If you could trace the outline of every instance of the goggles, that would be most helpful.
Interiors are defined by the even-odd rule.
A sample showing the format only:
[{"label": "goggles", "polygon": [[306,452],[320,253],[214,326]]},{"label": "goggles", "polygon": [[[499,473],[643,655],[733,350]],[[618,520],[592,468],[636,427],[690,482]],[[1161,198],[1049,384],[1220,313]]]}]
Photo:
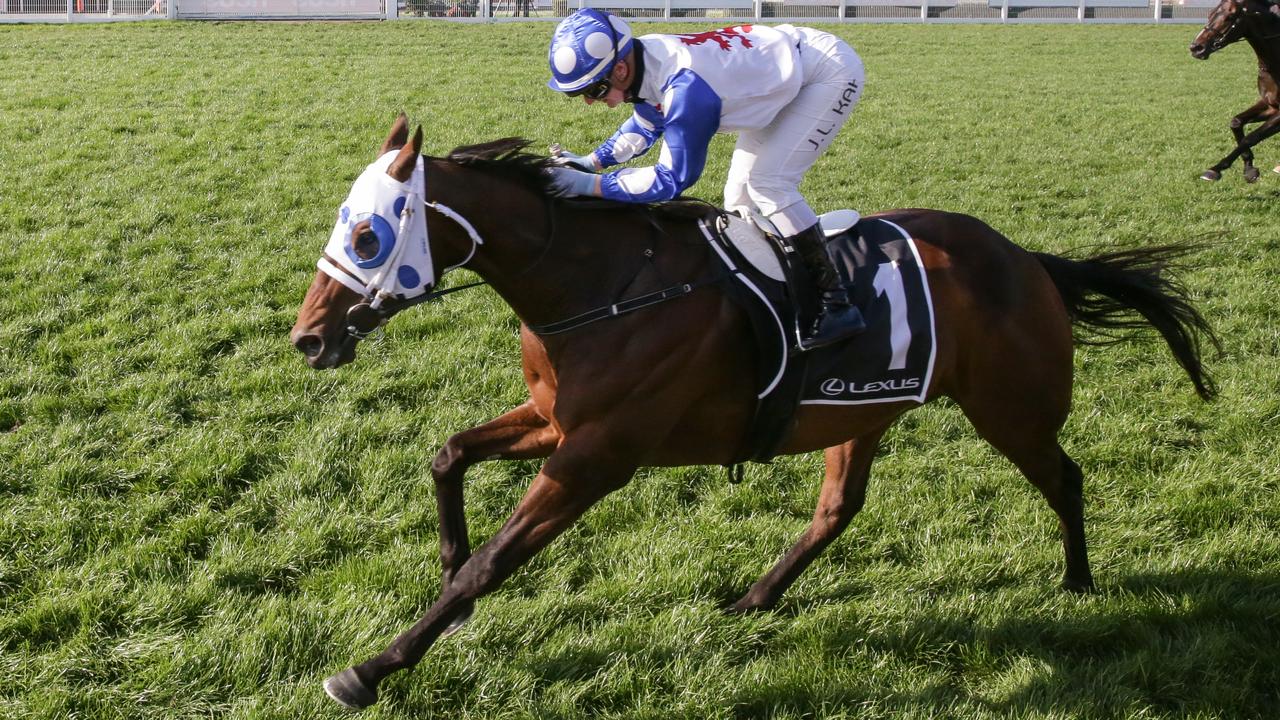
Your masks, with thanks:
[{"label": "goggles", "polygon": [[577,97],[581,96],[596,101],[601,101],[606,97],[612,88],[611,83],[607,77],[577,90],[566,92],[567,97]]}]

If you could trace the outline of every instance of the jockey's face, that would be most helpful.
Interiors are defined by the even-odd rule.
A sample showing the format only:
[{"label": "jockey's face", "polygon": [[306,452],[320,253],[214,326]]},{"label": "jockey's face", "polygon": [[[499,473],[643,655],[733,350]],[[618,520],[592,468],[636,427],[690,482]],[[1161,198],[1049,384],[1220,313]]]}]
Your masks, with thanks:
[{"label": "jockey's face", "polygon": [[626,91],[632,79],[632,67],[633,59],[629,54],[614,65],[608,76],[609,90],[603,97],[593,98],[585,94],[581,96],[588,105],[603,101],[611,110],[626,100]]}]

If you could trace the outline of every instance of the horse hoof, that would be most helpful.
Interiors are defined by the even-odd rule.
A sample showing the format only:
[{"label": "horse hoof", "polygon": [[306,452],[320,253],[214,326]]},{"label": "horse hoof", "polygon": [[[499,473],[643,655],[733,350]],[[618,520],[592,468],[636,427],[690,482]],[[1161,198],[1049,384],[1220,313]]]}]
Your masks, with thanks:
[{"label": "horse hoof", "polygon": [[725,615],[734,616],[739,616],[771,611],[776,603],[752,597],[749,592],[731,605],[723,606],[721,609]]},{"label": "horse hoof", "polygon": [[1217,171],[1213,170],[1206,170],[1200,177],[1200,179],[1208,181],[1217,181],[1221,178],[1221,174]]},{"label": "horse hoof", "polygon": [[1064,578],[1061,584],[1062,590],[1076,594],[1089,594],[1095,592],[1095,587],[1091,578],[1082,581],[1078,581]]},{"label": "horse hoof", "polygon": [[349,668],[326,679],[323,684],[324,689],[327,695],[336,702],[348,709],[358,711],[373,705],[377,700],[377,694],[375,689],[370,688],[358,677],[353,668]]},{"label": "horse hoof", "polygon": [[1244,174],[1244,178],[1247,183],[1252,183],[1257,182],[1260,176],[1260,172],[1255,168],[1252,167],[1245,170]]}]

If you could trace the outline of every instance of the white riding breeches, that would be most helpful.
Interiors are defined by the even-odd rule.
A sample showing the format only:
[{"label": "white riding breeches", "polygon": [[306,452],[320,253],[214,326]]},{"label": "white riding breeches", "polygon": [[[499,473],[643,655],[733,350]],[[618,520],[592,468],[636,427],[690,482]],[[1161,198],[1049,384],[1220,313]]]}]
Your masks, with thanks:
[{"label": "white riding breeches", "polygon": [[860,99],[865,79],[864,65],[858,55],[847,43],[831,34],[806,28],[795,28],[806,39],[799,47],[804,80],[798,95],[763,128],[739,133],[724,191],[724,206],[730,211],[741,209],[757,211],[770,219],[784,236],[791,236],[815,224],[818,218],[798,190],[803,176],[827,148]]}]

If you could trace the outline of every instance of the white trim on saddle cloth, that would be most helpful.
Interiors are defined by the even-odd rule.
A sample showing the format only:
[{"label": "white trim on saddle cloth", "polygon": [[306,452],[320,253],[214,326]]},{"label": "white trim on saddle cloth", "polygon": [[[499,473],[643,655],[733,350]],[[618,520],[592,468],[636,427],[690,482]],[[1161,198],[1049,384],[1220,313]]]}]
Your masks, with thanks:
[{"label": "white trim on saddle cloth", "polygon": [[[782,379],[786,370],[788,353],[787,334],[782,320],[762,290],[742,273],[735,272],[733,278],[740,282],[757,297],[773,319],[777,327],[781,361],[775,375],[763,390],[758,393],[757,398],[762,398],[770,394]],[[715,233],[704,220],[699,220],[698,225],[707,241],[728,268],[732,271],[736,271],[737,267],[730,258],[719,246],[715,238]],[[726,216],[744,224],[748,223],[732,215]],[[772,255],[772,250],[764,246],[764,250]],[[761,235],[759,239],[763,242],[769,242]],[[774,262],[778,263],[775,255]],[[741,252],[742,246],[738,245]]]}]

